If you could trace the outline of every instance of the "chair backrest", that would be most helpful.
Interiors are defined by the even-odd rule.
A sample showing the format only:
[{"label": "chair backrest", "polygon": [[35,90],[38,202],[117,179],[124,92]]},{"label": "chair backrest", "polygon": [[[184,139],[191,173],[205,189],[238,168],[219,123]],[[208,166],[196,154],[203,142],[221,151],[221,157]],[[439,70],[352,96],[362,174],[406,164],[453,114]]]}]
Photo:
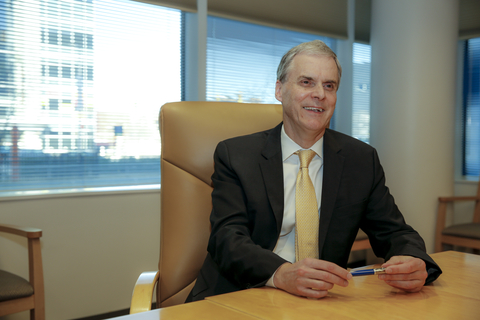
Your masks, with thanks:
[{"label": "chair backrest", "polygon": [[157,288],[157,307],[164,307],[183,303],[194,284],[207,253],[206,249],[210,232],[211,193],[212,189],[211,176],[214,170],[213,153],[218,142],[228,138],[252,133],[272,128],[282,121],[282,105],[250,104],[223,102],[177,102],[165,104],[161,109],[159,123],[161,138],[161,232],[159,268],[160,276]]}]

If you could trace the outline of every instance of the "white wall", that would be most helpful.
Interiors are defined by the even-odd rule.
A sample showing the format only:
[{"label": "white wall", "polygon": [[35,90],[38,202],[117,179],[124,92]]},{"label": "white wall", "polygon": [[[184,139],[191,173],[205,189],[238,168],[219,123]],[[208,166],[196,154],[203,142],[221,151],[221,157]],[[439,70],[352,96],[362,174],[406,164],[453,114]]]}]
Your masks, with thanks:
[{"label": "white wall", "polygon": [[[472,222],[475,203],[472,201],[459,201],[448,211],[447,220],[448,224],[454,223],[456,224]],[[457,181],[455,184],[455,195],[462,196],[475,196],[477,192],[478,181]]]},{"label": "white wall", "polygon": [[[72,319],[129,308],[133,287],[138,276],[142,271],[157,270],[159,250],[160,202],[160,190],[144,192],[112,194],[99,194],[11,200],[0,200],[0,222],[39,228],[43,229],[42,246],[46,301],[46,319],[51,320],[59,320]],[[0,237],[0,268],[28,278],[26,241],[16,236]],[[7,316],[3,319],[29,319],[28,311],[12,316]]]}]

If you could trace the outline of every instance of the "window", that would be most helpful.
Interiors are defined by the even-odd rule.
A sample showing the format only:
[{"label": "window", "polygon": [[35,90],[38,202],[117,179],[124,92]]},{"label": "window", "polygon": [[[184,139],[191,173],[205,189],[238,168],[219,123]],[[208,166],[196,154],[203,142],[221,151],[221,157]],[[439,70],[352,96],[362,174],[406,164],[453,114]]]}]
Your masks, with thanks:
[{"label": "window", "polygon": [[[182,56],[189,40],[184,33],[186,15],[179,10],[128,0],[33,0],[26,2],[14,0],[0,0],[0,192],[20,190],[75,189],[95,187],[159,184],[160,180],[160,139],[158,131],[158,113],[163,103],[181,100],[185,84],[181,80],[186,74]],[[319,38],[336,51],[336,39],[209,16],[208,20],[206,100],[264,103],[278,103],[274,96],[277,66],[284,53],[297,44]],[[370,59],[369,46],[355,44],[354,54],[354,135],[358,138],[368,142],[369,112],[369,79]]]},{"label": "window", "polygon": [[369,143],[370,118],[370,86],[371,64],[371,46],[366,44],[354,43],[353,50],[353,94],[352,117],[352,135],[360,140]]},{"label": "window", "polygon": [[319,39],[323,41],[335,51],[335,40],[331,38],[262,26],[231,20],[209,16],[207,30],[207,90],[206,94],[207,100],[220,101],[229,101],[251,103],[279,103],[275,96],[276,71],[281,58],[290,48],[303,42]]},{"label": "window", "polygon": [[153,184],[160,183],[160,144],[158,130],[158,112],[163,103],[181,99],[181,11],[127,0],[33,0],[26,2],[11,0],[0,0],[0,191]]},{"label": "window", "polygon": [[480,38],[475,38],[465,42],[464,72],[463,91],[463,175],[468,176],[473,176],[478,177],[480,174]]}]

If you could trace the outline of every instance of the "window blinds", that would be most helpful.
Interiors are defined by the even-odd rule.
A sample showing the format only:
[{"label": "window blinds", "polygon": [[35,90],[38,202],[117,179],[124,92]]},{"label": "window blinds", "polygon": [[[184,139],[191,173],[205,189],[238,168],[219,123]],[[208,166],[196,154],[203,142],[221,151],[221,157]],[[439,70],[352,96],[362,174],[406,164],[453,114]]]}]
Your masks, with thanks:
[{"label": "window blinds", "polygon": [[158,184],[160,180],[158,114],[161,105],[167,101],[180,100],[181,39],[181,11],[136,2],[121,0],[75,0],[69,1],[47,0],[0,0],[0,191],[129,185]]},{"label": "window blinds", "polygon": [[365,142],[369,143],[370,119],[370,86],[371,64],[371,46],[364,44],[354,43],[353,48],[353,94],[352,117],[352,135],[357,138]]},{"label": "window blinds", "polygon": [[463,84],[464,88],[463,97],[464,114],[463,123],[463,175],[479,177],[480,173],[480,37],[466,41],[464,65],[464,80]]},{"label": "window blinds", "polygon": [[206,94],[207,100],[216,101],[226,101],[252,103],[279,103],[275,97],[276,71],[281,58],[290,48],[303,42],[320,39],[335,50],[335,40],[330,38],[268,27],[221,18],[209,16],[207,30],[207,90]]}]

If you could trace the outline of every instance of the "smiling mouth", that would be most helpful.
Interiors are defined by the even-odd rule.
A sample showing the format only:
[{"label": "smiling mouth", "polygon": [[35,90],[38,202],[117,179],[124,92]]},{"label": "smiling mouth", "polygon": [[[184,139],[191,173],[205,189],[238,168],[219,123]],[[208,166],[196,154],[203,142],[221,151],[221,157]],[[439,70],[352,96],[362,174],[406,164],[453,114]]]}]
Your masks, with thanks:
[{"label": "smiling mouth", "polygon": [[316,113],[321,113],[325,111],[325,110],[321,108],[309,107],[302,107],[306,110],[309,111],[318,112]]}]

